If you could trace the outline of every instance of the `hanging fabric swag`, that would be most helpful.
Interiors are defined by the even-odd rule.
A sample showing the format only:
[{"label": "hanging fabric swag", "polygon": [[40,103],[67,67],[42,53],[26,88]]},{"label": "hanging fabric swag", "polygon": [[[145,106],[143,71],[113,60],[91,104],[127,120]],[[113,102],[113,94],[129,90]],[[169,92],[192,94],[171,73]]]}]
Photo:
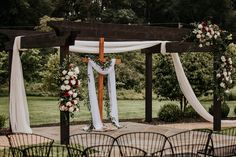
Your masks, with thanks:
[{"label": "hanging fabric swag", "polygon": [[107,79],[108,85],[108,90],[110,102],[110,114],[112,122],[118,127],[120,127],[119,123],[118,114],[117,104],[116,91],[115,72],[114,68],[116,59],[111,59],[111,63],[109,67],[105,69],[103,69],[93,61],[90,59],[89,58],[88,65],[88,86],[89,96],[90,108],[92,116],[92,123],[95,130],[100,130],[104,127],[100,118],[100,114],[98,106],[98,101],[96,93],[94,77],[93,69],[94,69],[99,73],[103,75],[108,75]]}]

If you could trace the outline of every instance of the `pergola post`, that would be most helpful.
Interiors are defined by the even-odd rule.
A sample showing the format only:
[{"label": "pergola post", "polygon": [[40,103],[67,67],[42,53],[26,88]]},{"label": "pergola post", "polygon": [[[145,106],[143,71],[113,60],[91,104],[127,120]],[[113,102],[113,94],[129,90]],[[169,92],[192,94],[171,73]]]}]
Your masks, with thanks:
[{"label": "pergola post", "polygon": [[148,122],[152,122],[152,53],[148,50],[150,49],[145,49],[147,50],[142,50],[142,52],[145,52],[145,63],[146,67],[145,72],[145,121]]},{"label": "pergola post", "polygon": [[213,117],[214,115],[213,122],[213,130],[216,131],[220,131],[221,129],[221,99],[217,93],[216,91],[218,90],[218,84],[217,86],[218,82],[216,76],[216,72],[219,67],[217,64],[218,59],[219,60],[218,56],[214,53],[213,56],[214,54],[213,59],[214,57],[213,64],[213,75],[215,76],[213,76],[215,87],[214,85],[213,98]]},{"label": "pergola post", "polygon": [[[70,129],[69,125],[70,121],[69,112],[67,111],[60,111],[60,136],[61,136],[60,138],[61,144],[69,144]],[[64,45],[66,46],[60,46],[60,65],[62,66],[63,63],[65,58],[68,58],[69,50],[69,45]]]}]

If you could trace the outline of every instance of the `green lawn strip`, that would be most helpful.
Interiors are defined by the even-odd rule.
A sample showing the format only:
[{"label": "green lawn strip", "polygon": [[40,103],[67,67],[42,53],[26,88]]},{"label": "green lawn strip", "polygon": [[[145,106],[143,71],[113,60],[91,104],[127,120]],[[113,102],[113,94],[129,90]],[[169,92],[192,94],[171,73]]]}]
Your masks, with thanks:
[{"label": "green lawn strip", "polygon": [[[59,113],[60,113],[58,109],[58,98],[56,97],[37,97],[29,96],[27,97],[28,101],[29,109],[31,125],[36,125],[52,123],[59,123]],[[120,119],[143,119],[145,116],[145,100],[118,100],[119,116]],[[81,108],[79,113],[76,113],[74,118],[70,120],[73,121],[89,121],[90,119],[90,114],[87,108],[87,107],[82,104],[81,103]],[[0,97],[0,113],[3,114],[8,115],[8,97]],[[166,103],[167,103],[167,101],[163,101],[153,100],[153,118],[157,118],[158,110],[159,112],[160,107]],[[229,117],[234,117],[235,115],[233,110],[236,105],[236,101],[231,101],[228,103],[231,109],[230,112]],[[202,101],[203,105],[207,108],[209,108],[212,103],[211,101]],[[106,113],[104,110],[104,118],[106,118]],[[174,103],[178,104],[178,101]]]}]

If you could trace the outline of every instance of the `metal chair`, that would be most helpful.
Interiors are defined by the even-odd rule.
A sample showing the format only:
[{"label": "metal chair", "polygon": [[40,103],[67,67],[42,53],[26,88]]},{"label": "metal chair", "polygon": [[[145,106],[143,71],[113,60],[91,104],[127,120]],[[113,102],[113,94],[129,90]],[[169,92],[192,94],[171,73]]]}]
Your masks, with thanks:
[{"label": "metal chair", "polygon": [[113,145],[115,138],[109,135],[100,133],[83,133],[79,134],[75,134],[70,136],[69,143],[70,147],[76,148],[83,151],[84,150],[88,147],[100,145]]},{"label": "metal chair", "polygon": [[212,132],[211,130],[188,130],[190,131],[186,131],[178,133],[168,137],[169,142],[171,143],[170,147],[165,149],[163,152],[163,156],[168,157],[168,156],[175,157],[198,157],[201,153],[201,155],[205,156],[208,149],[209,148],[210,136]]},{"label": "metal chair", "polygon": [[224,129],[220,131],[214,131],[212,135],[211,136],[211,144],[212,148],[208,150],[208,153],[206,153],[210,156],[219,157],[227,157],[236,156],[236,127],[232,128],[230,128]]},{"label": "metal chair", "polygon": [[99,146],[94,146],[86,148],[84,151],[84,156],[87,157],[142,157],[146,156],[147,153],[144,150],[137,148],[129,146],[125,146],[111,145],[97,145]]},{"label": "metal chair", "polygon": [[[18,154],[19,151],[23,152],[24,156],[26,156],[31,153],[34,153],[34,156],[39,156],[37,155],[44,156],[49,156],[50,150],[54,140],[37,134],[19,133],[14,133],[16,134],[11,134],[7,135],[10,145],[10,149],[11,149],[13,157],[19,156]],[[38,154],[38,155],[36,154],[37,152]]]},{"label": "metal chair", "polygon": [[162,152],[165,146],[165,145],[169,143],[167,137],[164,135],[159,133],[151,132],[132,132],[130,133],[122,134],[116,138],[117,144],[120,146],[129,146],[133,147],[138,148],[147,152],[147,155],[151,155],[151,154],[159,152],[159,156],[162,156]]}]

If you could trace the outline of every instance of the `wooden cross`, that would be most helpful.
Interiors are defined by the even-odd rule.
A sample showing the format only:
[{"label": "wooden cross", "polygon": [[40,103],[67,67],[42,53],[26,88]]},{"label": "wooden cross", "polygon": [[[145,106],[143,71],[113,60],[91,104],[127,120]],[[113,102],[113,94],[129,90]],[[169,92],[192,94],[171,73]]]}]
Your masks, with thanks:
[{"label": "wooden cross", "polygon": [[[98,103],[100,115],[100,118],[102,121],[103,117],[103,103],[104,87],[104,75],[100,74],[99,73],[98,80]],[[99,38],[99,56],[98,60],[103,63],[107,61],[107,60],[104,56],[104,38]],[[82,62],[88,62],[88,58],[82,58]],[[121,62],[121,60],[120,59],[116,59],[116,64],[120,64]]]}]

